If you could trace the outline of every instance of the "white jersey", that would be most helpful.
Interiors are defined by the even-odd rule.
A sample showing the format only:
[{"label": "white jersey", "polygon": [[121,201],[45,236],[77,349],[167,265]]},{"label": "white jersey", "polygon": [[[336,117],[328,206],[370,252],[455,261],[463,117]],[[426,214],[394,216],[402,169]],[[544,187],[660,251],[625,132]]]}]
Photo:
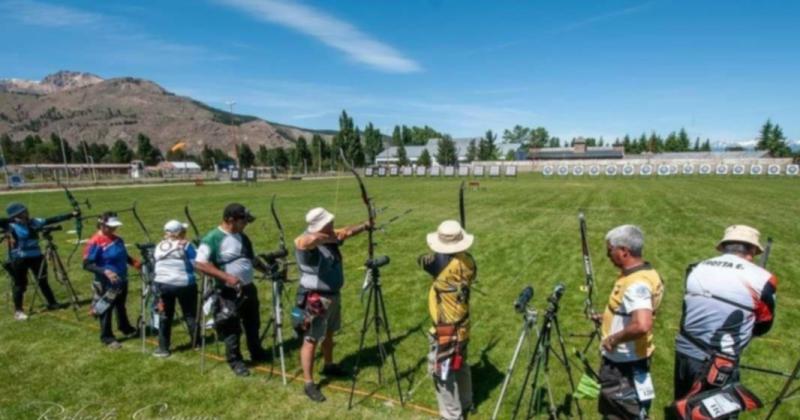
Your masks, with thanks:
[{"label": "white jersey", "polygon": [[710,352],[721,352],[738,357],[754,335],[760,335],[769,331],[774,315],[777,280],[774,275],[750,261],[733,254],[724,254],[689,267],[686,283],[681,331],[676,340],[676,349],[679,353],[698,359],[705,359]]},{"label": "white jersey", "polygon": [[165,239],[158,244],[154,250],[155,268],[155,282],[177,286],[185,286],[195,283],[195,277],[193,264],[196,256],[196,252],[193,245],[185,240]]}]

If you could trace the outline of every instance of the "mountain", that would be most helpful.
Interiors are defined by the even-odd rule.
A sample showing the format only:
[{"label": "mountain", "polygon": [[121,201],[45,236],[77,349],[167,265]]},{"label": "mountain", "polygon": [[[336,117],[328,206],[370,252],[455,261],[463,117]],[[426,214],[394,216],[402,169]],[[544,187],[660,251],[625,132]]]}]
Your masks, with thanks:
[{"label": "mountain", "polygon": [[233,114],[212,107],[191,98],[175,95],[152,81],[130,77],[104,79],[93,74],[67,71],[59,71],[39,81],[12,79],[0,80],[0,135],[9,134],[15,141],[36,133],[42,137],[58,132],[73,145],[81,140],[109,144],[121,139],[134,146],[137,133],[145,133],[160,149],[165,150],[180,142],[185,142],[189,153],[198,154],[204,145],[230,152],[234,150],[234,137],[240,143],[245,143],[255,150],[261,145],[268,147],[293,147],[294,142],[301,134],[309,141],[314,134],[320,134],[328,141],[335,132],[319,130],[312,130],[266,121],[257,117]]}]

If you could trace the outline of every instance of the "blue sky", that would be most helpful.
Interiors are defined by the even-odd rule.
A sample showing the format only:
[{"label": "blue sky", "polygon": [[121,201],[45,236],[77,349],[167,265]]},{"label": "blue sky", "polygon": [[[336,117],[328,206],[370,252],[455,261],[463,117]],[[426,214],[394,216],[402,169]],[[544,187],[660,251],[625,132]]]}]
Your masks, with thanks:
[{"label": "blue sky", "polygon": [[507,1],[479,2],[447,0],[359,1],[209,0],[183,1],[64,1],[0,0],[0,77],[38,79],[59,69],[86,71],[105,77],[133,76],[151,79],[170,90],[226,109],[226,101],[236,101],[235,111],[289,124],[313,128],[337,128],[339,112],[345,108],[361,127],[370,121],[387,133],[395,124],[428,125],[457,137],[482,135],[488,128],[499,132],[514,125],[543,126],[564,139],[579,135],[609,138],[655,130],[662,133],[685,127],[691,136],[710,137],[714,142],[751,140],[767,117],[779,122],[792,140],[800,138],[800,77],[800,1],[560,1],[538,2]]}]

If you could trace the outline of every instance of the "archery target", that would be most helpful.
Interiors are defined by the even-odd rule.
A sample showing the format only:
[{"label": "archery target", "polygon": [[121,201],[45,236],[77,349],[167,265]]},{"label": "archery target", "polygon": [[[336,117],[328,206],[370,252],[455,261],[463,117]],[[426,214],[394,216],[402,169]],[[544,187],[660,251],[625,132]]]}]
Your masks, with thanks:
[{"label": "archery target", "polygon": [[754,164],[756,165],[751,165],[750,170],[750,175],[762,175],[763,173],[763,167],[762,165]]},{"label": "archery target", "polygon": [[459,166],[458,171],[458,176],[469,176],[469,167],[467,166]]},{"label": "archery target", "polygon": [[561,165],[563,166],[559,166],[557,171],[559,176],[565,176],[569,174],[569,170],[567,166],[565,165]]},{"label": "archery target", "polygon": [[600,169],[597,165],[593,165],[589,167],[588,173],[590,176],[595,177],[599,175],[600,173]]},{"label": "archery target", "polygon": [[786,166],[785,171],[786,175],[791,176],[797,176],[800,171],[800,167],[796,164],[790,164]]},{"label": "archery target", "polygon": [[720,164],[716,166],[715,173],[718,175],[727,175],[728,173],[728,166],[724,164]]},{"label": "archery target", "polygon": [[694,165],[690,164],[684,164],[682,168],[682,171],[683,175],[693,175],[695,171],[695,169]]},{"label": "archery target", "polygon": [[771,164],[768,166],[767,173],[770,175],[779,175],[780,173],[780,166],[776,164]]},{"label": "archery target", "polygon": [[504,176],[509,177],[516,177],[517,175],[517,167],[514,165],[508,165],[510,166],[505,166],[505,171]]},{"label": "archery target", "polygon": [[634,167],[630,165],[625,165],[622,170],[623,175],[626,176],[630,176],[634,175],[635,171]]},{"label": "archery target", "polygon": [[412,176],[413,174],[413,170],[411,167],[407,166],[406,166],[404,167],[403,167],[401,172],[402,176]]},{"label": "archery target", "polygon": [[670,166],[669,164],[670,174],[671,175],[677,175],[679,172],[678,166],[673,164],[671,164]]},{"label": "archery target", "polygon": [[737,164],[733,166],[733,167],[732,173],[735,175],[742,175],[745,173],[745,169],[744,165],[740,164]]},{"label": "archery target", "polygon": [[617,166],[615,165],[610,165],[605,168],[605,174],[608,176],[616,176],[618,171]]},{"label": "archery target", "polygon": [[645,164],[641,166],[639,170],[639,174],[644,176],[648,176],[652,175],[653,171],[653,166],[649,164]]},{"label": "archery target", "polygon": [[416,176],[420,176],[424,177],[426,175],[427,169],[425,166],[418,166],[416,169]]},{"label": "archery target", "polygon": [[477,177],[483,177],[485,173],[485,168],[482,166],[475,166],[473,169],[473,175]]},{"label": "archery target", "polygon": [[670,170],[669,166],[665,164],[662,164],[658,166],[657,173],[659,176],[666,176],[670,175]]},{"label": "archery target", "polygon": [[572,168],[572,174],[576,176],[581,176],[584,174],[584,170],[583,166],[579,165],[577,165]]},{"label": "archery target", "polygon": [[552,176],[554,172],[553,167],[549,165],[545,165],[542,170],[542,174],[545,176]]},{"label": "archery target", "polygon": [[430,173],[429,171],[430,176],[437,176],[435,177],[441,176],[441,167],[437,166],[435,166],[430,168]]},{"label": "archery target", "polygon": [[702,175],[707,175],[711,173],[711,165],[707,164],[702,164],[699,169],[699,173]]},{"label": "archery target", "polygon": [[446,176],[451,177],[455,175],[455,168],[451,166],[448,166],[444,168],[444,176]]},{"label": "archery target", "polygon": [[385,167],[379,167],[378,170],[378,175],[379,177],[383,177],[386,176],[387,172]]}]

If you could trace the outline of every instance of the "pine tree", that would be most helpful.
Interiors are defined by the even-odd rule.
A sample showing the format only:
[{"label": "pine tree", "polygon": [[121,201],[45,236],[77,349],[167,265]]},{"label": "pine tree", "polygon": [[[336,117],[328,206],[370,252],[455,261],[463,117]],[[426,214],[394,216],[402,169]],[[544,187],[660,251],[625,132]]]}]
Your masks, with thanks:
[{"label": "pine tree", "polygon": [[245,142],[238,147],[238,151],[239,163],[242,168],[248,168],[252,167],[255,161],[255,155],[250,147]]},{"label": "pine tree", "polygon": [[374,128],[373,124],[370,121],[364,129],[364,139],[365,143],[364,150],[366,159],[368,163],[373,164],[375,163],[375,159],[383,150],[383,137],[379,129]]},{"label": "pine tree", "polygon": [[471,162],[477,159],[478,155],[478,148],[476,144],[476,140],[472,139],[469,143],[467,150],[466,159],[467,162]]},{"label": "pine tree", "polygon": [[401,142],[397,147],[396,152],[397,150],[398,165],[401,166],[405,166],[409,164],[410,164],[405,147]]},{"label": "pine tree", "polygon": [[449,135],[445,135],[438,141],[438,148],[436,157],[438,165],[451,166],[456,164],[458,159],[457,156],[455,144],[451,137]]},{"label": "pine tree", "polygon": [[130,163],[133,158],[133,153],[128,146],[123,140],[119,139],[114,142],[111,148],[110,153],[110,159],[112,163]]},{"label": "pine tree", "polygon": [[430,167],[431,165],[431,157],[427,149],[428,148],[425,148],[420,155],[416,163],[419,166]]}]

